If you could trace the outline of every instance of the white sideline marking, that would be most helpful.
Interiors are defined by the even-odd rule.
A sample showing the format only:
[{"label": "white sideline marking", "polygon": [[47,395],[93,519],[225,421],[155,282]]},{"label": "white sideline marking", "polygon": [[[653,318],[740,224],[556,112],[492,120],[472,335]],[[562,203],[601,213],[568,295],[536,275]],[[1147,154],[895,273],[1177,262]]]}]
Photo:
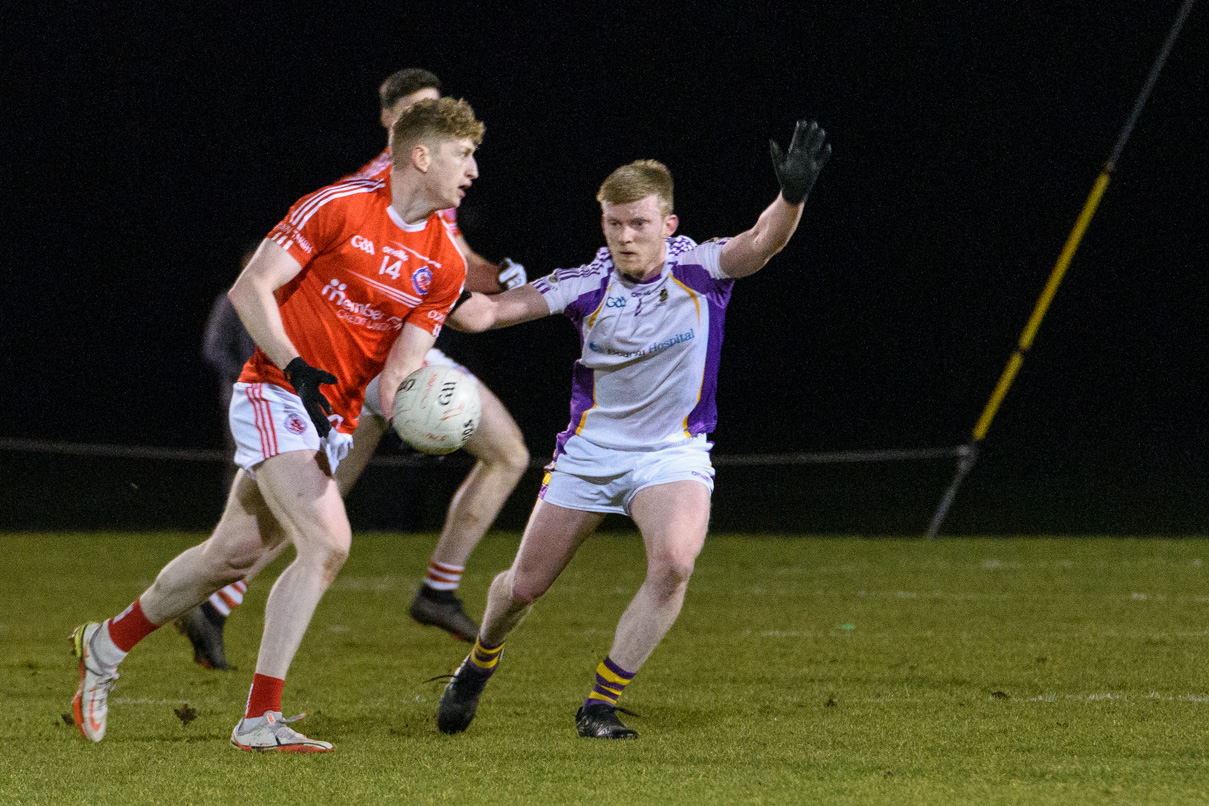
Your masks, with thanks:
[{"label": "white sideline marking", "polygon": [[205,698],[175,699],[163,698],[159,699],[151,698],[134,698],[126,697],[110,698],[108,702],[123,705],[180,705],[192,703],[218,703],[218,697],[210,696]]},{"label": "white sideline marking", "polygon": [[[978,569],[993,571],[1058,568],[1065,570],[1083,569],[1148,567],[1177,569],[1202,568],[1204,564],[1202,558],[1183,559],[1171,561],[1152,558],[1114,562],[1106,561],[1090,561],[1077,564],[1071,560],[1053,560],[1035,559],[1026,561],[991,558],[961,562],[953,562],[945,560],[928,560],[910,564],[906,566],[921,571]],[[875,561],[860,564],[850,563],[839,565],[781,565],[771,573],[782,576],[801,575],[816,575],[823,576],[866,572],[878,565]]]},{"label": "white sideline marking", "polygon": [[785,638],[791,638],[814,637],[822,634],[815,631],[792,631],[770,630],[759,633],[760,637]]},{"label": "white sideline marking", "polygon": [[[1147,633],[1124,633],[1114,630],[1092,633],[1080,629],[1073,633],[1055,632],[1046,637],[1055,640],[1074,637],[1100,639],[1108,638],[1141,641],[1162,641],[1172,639],[1201,639],[1209,637],[1209,631],[1203,631]],[[978,631],[941,632],[926,630],[915,632],[863,631],[857,630],[863,637],[879,639],[891,638],[902,639],[941,639],[964,638],[981,635]],[[739,634],[743,637],[757,636],[764,638],[803,638],[835,635],[836,631],[853,635],[853,631],[842,629],[837,626],[810,630],[785,630],[773,629],[756,632],[749,628]],[[584,633],[592,632],[607,633],[602,630],[579,632]]]},{"label": "white sideline marking", "polygon": [[[1066,694],[1050,693],[1028,698],[1008,698],[1021,703],[1052,703],[1060,701],[1068,702],[1137,701],[1143,700],[1150,701],[1154,700],[1172,702],[1209,703],[1209,695],[1193,694],[1164,695],[1154,692],[1143,695],[1129,695],[1121,693],[1099,692],[1084,694]],[[919,701],[943,698],[938,696],[918,696],[889,693],[881,696],[853,698],[837,697],[848,702],[863,703],[884,703],[890,701]],[[985,699],[994,699],[990,694]]]},{"label": "white sideline marking", "polygon": [[874,590],[859,589],[855,591],[828,589],[803,590],[786,588],[766,588],[762,586],[754,586],[742,592],[754,596],[800,596],[805,595],[817,597],[886,597],[900,599],[923,599],[953,601],[997,601],[1018,600],[1031,602],[1064,600],[1068,599],[1082,601],[1117,601],[1123,599],[1132,601],[1187,602],[1202,603],[1209,602],[1209,596],[1201,595],[1192,596],[1157,593],[1131,592],[1127,594],[1090,594],[1056,591],[1041,593],[1016,593],[1004,592],[994,593],[938,591]]},{"label": "white sideline marking", "polygon": [[1209,702],[1209,696],[1192,694],[1164,695],[1154,692],[1139,696],[1133,696],[1121,693],[1103,692],[1105,693],[1077,694],[1065,694],[1049,693],[1030,698],[1025,701],[1034,702],[1079,701],[1087,702],[1106,701],[1125,701],[1133,699],[1153,700],[1173,702],[1185,702],[1204,703]]},{"label": "white sideline marking", "polygon": [[[887,591],[877,591],[857,590],[856,595],[862,597],[889,597],[902,599],[907,598],[921,598],[968,601],[985,600],[1001,600],[1012,598],[1012,594],[1004,593],[960,593],[933,591],[923,593],[899,590]],[[819,591],[817,595],[828,595],[826,591]]]},{"label": "white sideline marking", "polygon": [[337,577],[328,588],[330,589],[360,592],[364,591],[377,592],[383,592],[401,589],[405,586],[401,577],[359,577],[354,576],[350,577]]}]

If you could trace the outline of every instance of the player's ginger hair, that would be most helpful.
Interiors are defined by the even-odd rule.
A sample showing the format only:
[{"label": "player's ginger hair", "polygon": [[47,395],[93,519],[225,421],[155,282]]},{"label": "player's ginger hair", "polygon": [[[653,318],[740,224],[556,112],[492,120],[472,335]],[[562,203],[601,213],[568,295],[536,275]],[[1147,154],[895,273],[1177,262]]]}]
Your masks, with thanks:
[{"label": "player's ginger hair", "polygon": [[396,166],[409,161],[411,148],[419,142],[433,147],[440,139],[469,139],[476,147],[481,143],[485,127],[483,123],[477,120],[470,105],[463,100],[445,97],[437,100],[424,100],[416,103],[403,112],[391,129],[390,140],[392,163]]},{"label": "player's ginger hair", "polygon": [[638,201],[652,195],[657,195],[661,212],[665,217],[673,213],[673,181],[669,169],[661,162],[649,159],[635,161],[618,168],[610,174],[602,184],[596,197],[599,203],[624,204]]}]

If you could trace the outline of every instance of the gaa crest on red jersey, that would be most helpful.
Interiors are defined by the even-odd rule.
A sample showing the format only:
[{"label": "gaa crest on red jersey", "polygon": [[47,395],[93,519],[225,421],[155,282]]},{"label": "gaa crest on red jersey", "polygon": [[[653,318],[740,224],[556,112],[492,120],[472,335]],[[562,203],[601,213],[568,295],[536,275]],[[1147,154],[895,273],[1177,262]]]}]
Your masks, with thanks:
[{"label": "gaa crest on red jersey", "polygon": [[307,429],[307,422],[296,414],[291,413],[286,420],[286,428],[291,432],[295,434],[303,434]]},{"label": "gaa crest on red jersey", "polygon": [[430,289],[433,277],[432,272],[427,267],[423,267],[416,270],[412,273],[411,280],[416,293],[420,295],[426,295]]}]

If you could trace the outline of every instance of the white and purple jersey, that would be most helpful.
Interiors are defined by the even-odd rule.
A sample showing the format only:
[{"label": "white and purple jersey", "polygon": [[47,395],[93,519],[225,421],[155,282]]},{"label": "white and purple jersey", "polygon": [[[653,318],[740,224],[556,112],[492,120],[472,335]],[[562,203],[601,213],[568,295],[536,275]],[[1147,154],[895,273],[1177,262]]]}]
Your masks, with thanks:
[{"label": "white and purple jersey", "polygon": [[562,312],[575,323],[581,336],[582,354],[574,364],[570,425],[557,439],[556,462],[566,453],[569,460],[592,452],[575,450],[579,439],[601,448],[631,451],[659,450],[703,437],[715,428],[717,419],[715,397],[725,314],[734,281],[720,271],[719,256],[724,240],[699,245],[683,235],[667,239],[667,258],[659,276],[638,284],[619,275],[607,248],[600,249],[592,262],[576,268],[559,270],[533,282],[553,313]]}]

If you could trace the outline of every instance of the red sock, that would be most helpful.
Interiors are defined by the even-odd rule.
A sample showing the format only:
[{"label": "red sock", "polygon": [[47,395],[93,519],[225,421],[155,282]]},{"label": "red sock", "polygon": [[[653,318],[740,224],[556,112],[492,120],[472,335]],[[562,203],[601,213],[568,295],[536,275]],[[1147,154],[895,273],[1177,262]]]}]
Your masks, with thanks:
[{"label": "red sock", "polygon": [[262,716],[269,711],[281,712],[281,703],[284,681],[285,680],[255,673],[248,700],[245,717],[254,718]]},{"label": "red sock", "polygon": [[160,626],[149,621],[144,614],[139,600],[137,598],[126,610],[108,621],[108,632],[113,643],[123,652],[128,652],[140,641]]}]

